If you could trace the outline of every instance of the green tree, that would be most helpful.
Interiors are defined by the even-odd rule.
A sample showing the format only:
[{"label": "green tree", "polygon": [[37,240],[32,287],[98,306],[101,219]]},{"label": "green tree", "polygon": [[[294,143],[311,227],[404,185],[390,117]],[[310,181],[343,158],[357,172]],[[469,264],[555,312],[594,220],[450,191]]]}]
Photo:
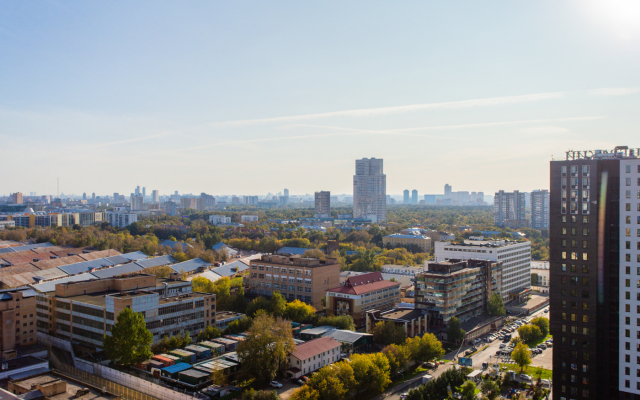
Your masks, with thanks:
[{"label": "green tree", "polygon": [[473,400],[475,397],[476,384],[474,382],[470,381],[466,381],[460,388],[460,392],[464,400]]},{"label": "green tree", "polygon": [[263,390],[257,391],[253,389],[248,389],[250,390],[245,391],[242,396],[242,400],[279,400],[280,398],[275,390]]},{"label": "green tree", "polygon": [[407,346],[391,344],[382,349],[381,353],[385,355],[389,361],[390,369],[390,373],[392,377],[399,373],[400,370],[406,370],[406,369],[411,357],[411,354]]},{"label": "green tree", "polygon": [[243,372],[247,377],[255,379],[257,383],[264,384],[274,379],[277,373],[286,366],[287,356],[295,350],[295,344],[293,340],[290,322],[281,318],[274,318],[268,314],[260,313],[253,321],[245,340],[238,345],[237,350],[238,356],[243,366]]},{"label": "green tree", "polygon": [[530,351],[528,346],[520,342],[514,349],[511,355],[511,357],[520,368],[522,373],[525,366],[529,365],[531,362],[531,356]]},{"label": "green tree", "polygon": [[424,362],[432,360],[442,356],[445,352],[442,347],[442,343],[438,340],[434,334],[426,333],[422,337],[416,336],[412,338],[409,338],[405,341],[411,355],[411,359],[417,362]]},{"label": "green tree", "polygon": [[384,346],[392,344],[402,344],[406,339],[406,334],[403,327],[398,325],[391,321],[385,321],[377,323],[374,327],[373,332],[373,339],[375,343],[379,344]]},{"label": "green tree", "polygon": [[259,310],[263,310],[268,311],[270,308],[270,301],[261,296],[260,296],[253,299],[247,306],[246,313],[249,317],[253,318]]},{"label": "green tree", "polygon": [[317,400],[332,400],[345,398],[349,391],[355,387],[356,383],[353,369],[349,363],[345,362],[339,362],[334,364],[325,366],[316,373],[312,375],[308,382],[305,386],[311,388],[318,395]]},{"label": "green tree", "polygon": [[549,333],[549,319],[548,319],[544,317],[537,317],[533,319],[529,322],[533,325],[537,326],[540,330],[543,337],[546,337]]},{"label": "green tree", "polygon": [[534,286],[538,286],[539,275],[536,273],[532,273],[531,276],[531,285]]},{"label": "green tree", "polygon": [[487,308],[489,314],[496,316],[502,316],[506,315],[506,311],[505,311],[503,302],[502,297],[499,293],[493,293],[490,298]]},{"label": "green tree", "polygon": [[[298,389],[293,392],[289,398],[291,400],[320,400],[320,396],[317,390],[313,388],[307,384]],[[339,384],[339,382],[327,382],[324,387],[337,387]],[[335,397],[332,399],[339,398],[341,397]]]},{"label": "green tree", "polygon": [[129,308],[126,308],[118,314],[116,321],[111,328],[111,335],[104,335],[104,349],[108,358],[117,365],[129,366],[150,358],[153,354],[150,348],[153,341],[153,336],[146,326],[145,320],[142,314],[134,312]]},{"label": "green tree", "polygon": [[245,315],[240,318],[229,323],[228,327],[222,332],[225,334],[236,334],[241,333],[246,331],[250,328],[253,320]]},{"label": "green tree", "polygon": [[314,321],[316,314],[316,310],[312,306],[305,303],[297,299],[293,301],[286,304],[286,309],[284,315],[285,318],[295,322],[302,323],[308,323]]},{"label": "green tree", "polygon": [[464,339],[465,331],[461,328],[461,324],[457,317],[453,316],[455,317],[451,317],[448,323],[447,336],[447,340],[454,343],[457,343]]},{"label": "green tree", "polygon": [[335,327],[339,329],[355,331],[356,327],[353,318],[349,315],[342,316],[335,316],[321,317],[318,322],[318,326],[331,326]]},{"label": "green tree", "polygon": [[499,396],[501,392],[500,387],[495,381],[491,380],[484,380],[481,385],[480,389],[483,394],[490,400],[494,400]]},{"label": "green tree", "polygon": [[528,324],[522,326],[518,329],[518,333],[523,342],[527,343],[531,343],[539,340],[544,337],[543,333],[537,325],[532,325]]},{"label": "green tree", "polygon": [[279,291],[275,291],[272,295],[269,304],[269,310],[272,315],[278,317],[282,317],[286,309],[286,301],[280,293]]},{"label": "green tree", "polygon": [[356,383],[356,395],[360,394],[364,392],[370,391],[378,393],[383,391],[391,383],[390,376],[390,369],[389,362],[385,356],[381,353],[361,354],[356,353],[350,357],[350,363],[353,370]]}]

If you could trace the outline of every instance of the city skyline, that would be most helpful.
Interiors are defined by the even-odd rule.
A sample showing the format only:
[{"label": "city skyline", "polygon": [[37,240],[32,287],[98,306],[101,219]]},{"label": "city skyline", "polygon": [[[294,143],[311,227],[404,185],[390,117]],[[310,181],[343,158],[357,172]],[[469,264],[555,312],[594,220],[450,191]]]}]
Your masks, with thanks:
[{"label": "city skyline", "polygon": [[[222,193],[264,193],[296,183],[295,193],[313,193],[321,187],[334,193],[350,193],[352,160],[371,156],[385,160],[389,194],[411,187],[422,193],[439,193],[445,183],[471,191],[548,189],[548,161],[560,151],[575,148],[613,148],[634,135],[640,119],[634,111],[640,106],[640,31],[637,24],[638,8],[625,1],[589,2],[562,3],[428,4],[413,2],[393,5],[361,3],[340,4],[340,13],[334,12],[339,3],[311,4],[273,3],[269,5],[160,3],[151,14],[141,3],[114,6],[79,2],[0,5],[0,46],[5,56],[0,69],[0,125],[0,141],[8,149],[26,149],[38,163],[24,163],[20,151],[7,152],[0,162],[3,171],[21,167],[21,174],[7,174],[2,184],[6,192],[56,193],[56,178],[60,178],[62,193],[83,193],[91,179],[101,183],[89,191],[109,193],[143,182],[161,192]],[[309,149],[322,157],[322,163],[309,157]],[[23,176],[29,176],[30,187],[22,188]],[[446,180],[434,175],[433,171],[446,171]],[[236,162],[240,155],[249,155],[249,162]],[[215,179],[225,165],[224,176],[231,179]],[[288,154],[273,162],[272,154]]]}]

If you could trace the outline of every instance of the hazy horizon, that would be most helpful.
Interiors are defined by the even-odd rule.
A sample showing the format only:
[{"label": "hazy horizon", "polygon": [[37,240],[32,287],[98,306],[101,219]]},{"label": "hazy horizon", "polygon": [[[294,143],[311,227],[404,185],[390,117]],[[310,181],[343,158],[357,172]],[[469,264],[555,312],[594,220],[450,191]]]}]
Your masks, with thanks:
[{"label": "hazy horizon", "polygon": [[130,194],[138,184],[161,193],[262,194],[290,189],[291,194],[304,194],[322,190],[351,195],[356,158],[383,158],[388,194],[417,189],[420,194],[441,194],[447,182],[457,191],[484,191],[549,189],[548,162],[571,149],[611,149],[617,145],[638,146],[640,91],[640,4],[629,0],[516,3],[512,2],[383,3],[327,1],[319,4],[278,1],[265,3],[155,2],[0,2],[0,141],[3,151],[0,168],[4,172],[0,191],[56,195],[56,178],[63,193]]}]

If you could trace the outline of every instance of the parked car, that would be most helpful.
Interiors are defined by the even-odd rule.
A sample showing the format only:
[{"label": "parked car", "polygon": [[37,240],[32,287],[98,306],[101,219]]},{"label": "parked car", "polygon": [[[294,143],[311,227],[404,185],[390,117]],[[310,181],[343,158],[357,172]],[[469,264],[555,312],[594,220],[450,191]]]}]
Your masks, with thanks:
[{"label": "parked car", "polygon": [[500,349],[502,349],[506,347],[506,343],[501,343],[499,346]]},{"label": "parked car", "polygon": [[527,381],[531,381],[531,377],[529,375],[523,374],[521,374],[519,375],[520,379]]},{"label": "parked car", "polygon": [[271,387],[278,388],[282,388],[283,386],[282,384],[276,381],[271,381],[270,384]]},{"label": "parked car", "polygon": [[296,379],[295,382],[296,384],[301,385],[301,386],[305,384],[306,382],[301,379]]},{"label": "parked car", "polygon": [[548,313],[549,311],[549,309],[546,309],[545,308],[544,313]]},{"label": "parked car", "polygon": [[309,378],[306,376],[301,376],[303,377],[299,378],[305,382],[307,382]]},{"label": "parked car", "polygon": [[541,379],[541,382],[543,386],[551,387],[550,386],[550,381],[547,379]]},{"label": "parked car", "polygon": [[404,392],[406,393],[402,393],[400,396],[400,399],[403,400],[407,398],[408,394],[408,392]]},{"label": "parked car", "polygon": [[426,367],[431,369],[436,368],[437,365],[431,362],[428,362],[424,365],[426,365]]}]

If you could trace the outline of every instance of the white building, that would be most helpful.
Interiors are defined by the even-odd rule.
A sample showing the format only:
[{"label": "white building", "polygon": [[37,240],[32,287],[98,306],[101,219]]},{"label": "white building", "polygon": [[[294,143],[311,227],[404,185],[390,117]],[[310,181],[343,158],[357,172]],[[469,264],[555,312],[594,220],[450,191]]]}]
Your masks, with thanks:
[{"label": "white building", "polygon": [[535,190],[531,192],[531,227],[538,230],[549,229],[549,208],[550,196],[548,190]]},{"label": "white building", "polygon": [[627,158],[620,161],[619,240],[619,361],[619,390],[636,395],[640,395],[640,367],[636,362],[640,357],[640,313],[640,259],[640,158]]},{"label": "white building", "polygon": [[426,271],[425,267],[408,266],[394,265],[383,265],[381,269],[382,273],[403,275],[414,276],[418,273]]},{"label": "white building", "polygon": [[353,177],[353,191],[354,195],[353,200],[353,217],[370,219],[374,223],[378,223],[386,221],[386,176],[383,172],[383,160],[373,158],[369,159],[365,158],[360,160],[356,160],[356,173]]},{"label": "white building", "polygon": [[242,215],[241,218],[241,222],[258,222],[259,218],[258,216],[252,215]]},{"label": "white building", "polygon": [[6,228],[12,228],[16,226],[15,223],[15,221],[11,220],[4,220],[0,221],[0,230],[2,230]]},{"label": "white building", "polygon": [[531,271],[532,275],[536,274],[538,278],[538,285],[533,285],[538,290],[543,293],[549,293],[550,277],[550,266],[549,261],[531,261]]},{"label": "white building", "polygon": [[435,243],[435,257],[436,261],[443,261],[449,259],[459,259],[463,260],[474,259],[483,259],[493,261],[500,262],[502,266],[502,296],[504,301],[509,300],[509,294],[516,294],[531,287],[531,242],[519,242],[502,240],[496,241],[472,240],[465,240],[463,244],[459,244],[447,241],[440,241]]},{"label": "white building", "polygon": [[231,223],[231,219],[232,218],[221,215],[210,215],[209,218],[209,222],[214,225],[229,224]]},{"label": "white building", "polygon": [[107,220],[109,224],[115,227],[119,227],[119,228],[127,226],[134,222],[137,222],[138,218],[138,214],[134,213],[126,212],[107,212]]},{"label": "white building", "polygon": [[341,349],[342,344],[329,336],[325,336],[316,339],[310,340],[296,346],[296,350],[288,356],[288,361],[289,369],[285,372],[289,377],[296,378],[314,371],[318,370],[324,366],[332,364],[340,360]]}]

